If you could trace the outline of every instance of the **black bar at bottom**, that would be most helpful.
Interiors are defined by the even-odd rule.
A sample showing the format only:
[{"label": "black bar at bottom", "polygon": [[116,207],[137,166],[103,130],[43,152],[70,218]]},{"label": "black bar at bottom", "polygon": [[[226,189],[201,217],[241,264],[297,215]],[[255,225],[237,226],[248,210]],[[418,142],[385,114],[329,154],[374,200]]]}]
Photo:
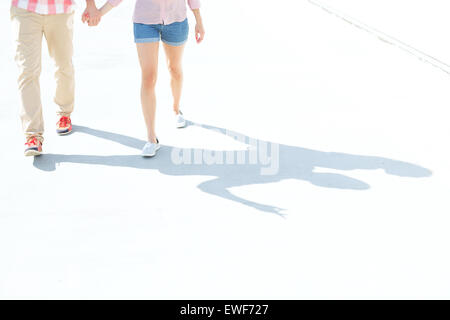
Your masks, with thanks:
[{"label": "black bar at bottom", "polygon": [[262,319],[300,319],[306,316],[320,319],[324,317],[328,319],[340,317],[364,319],[368,317],[382,319],[395,316],[402,317],[409,316],[430,318],[437,315],[447,314],[449,304],[448,301],[421,301],[417,300],[409,301],[385,301],[381,300],[375,301],[364,300],[358,301],[346,300],[342,301],[326,300],[321,301],[313,300],[186,300],[177,300],[171,301],[161,300],[117,301],[119,300],[85,301],[80,300],[72,301],[65,300],[57,301],[14,301],[0,301],[0,309],[4,315],[12,311],[15,318],[26,316],[63,319],[67,317],[76,317],[81,319],[94,316],[109,316],[126,319],[152,319],[157,316],[161,319],[173,319],[177,320],[188,319]]}]

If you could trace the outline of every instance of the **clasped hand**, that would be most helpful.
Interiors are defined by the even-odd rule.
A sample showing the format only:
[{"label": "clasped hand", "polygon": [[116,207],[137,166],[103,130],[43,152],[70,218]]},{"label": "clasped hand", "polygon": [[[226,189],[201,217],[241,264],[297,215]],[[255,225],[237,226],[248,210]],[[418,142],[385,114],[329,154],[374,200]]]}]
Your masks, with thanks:
[{"label": "clasped hand", "polygon": [[96,7],[95,1],[91,0],[87,0],[89,1],[86,1],[86,8],[82,16],[82,22],[85,23],[87,22],[89,26],[96,26],[100,23],[102,15],[100,10]]}]

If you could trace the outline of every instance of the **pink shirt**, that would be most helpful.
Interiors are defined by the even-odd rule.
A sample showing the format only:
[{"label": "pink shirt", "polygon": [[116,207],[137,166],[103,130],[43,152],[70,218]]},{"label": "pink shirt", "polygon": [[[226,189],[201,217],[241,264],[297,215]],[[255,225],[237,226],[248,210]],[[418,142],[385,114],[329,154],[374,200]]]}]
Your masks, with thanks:
[{"label": "pink shirt", "polygon": [[[185,20],[187,16],[186,0],[136,0],[136,2],[133,20],[135,23],[150,24],[170,24],[176,22],[181,22]],[[189,6],[192,10],[200,8],[200,0],[187,0]],[[111,5],[115,6],[119,4],[122,0],[108,0]]]},{"label": "pink shirt", "polygon": [[74,5],[74,0],[12,0],[12,6],[23,9],[40,14],[54,14],[69,13],[73,11]]}]

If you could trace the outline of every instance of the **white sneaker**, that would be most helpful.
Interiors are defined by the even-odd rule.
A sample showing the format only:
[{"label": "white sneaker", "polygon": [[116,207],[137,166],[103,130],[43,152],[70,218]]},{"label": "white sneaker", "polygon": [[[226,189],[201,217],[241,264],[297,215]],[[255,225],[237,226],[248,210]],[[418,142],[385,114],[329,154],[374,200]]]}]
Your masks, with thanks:
[{"label": "white sneaker", "polygon": [[180,113],[175,116],[176,120],[175,123],[176,121],[176,127],[179,128],[184,128],[186,126],[186,122],[183,114],[180,110],[179,112]]},{"label": "white sneaker", "polygon": [[157,143],[147,142],[143,148],[142,151],[141,155],[144,157],[152,157],[156,155],[157,150],[161,149],[160,148],[159,140],[157,138]]}]

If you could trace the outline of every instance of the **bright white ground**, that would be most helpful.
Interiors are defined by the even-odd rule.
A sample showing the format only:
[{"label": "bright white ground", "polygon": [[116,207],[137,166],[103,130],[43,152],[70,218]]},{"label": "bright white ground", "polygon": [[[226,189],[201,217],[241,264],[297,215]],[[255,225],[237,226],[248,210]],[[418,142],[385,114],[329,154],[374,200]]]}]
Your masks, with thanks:
[{"label": "bright white ground", "polygon": [[[168,75],[162,59],[158,87],[158,134],[163,146],[156,158],[144,161],[137,155],[146,138],[139,102],[140,75],[132,35],[133,1],[127,1],[111,13],[96,30],[80,23],[81,7],[76,12],[75,55],[77,90],[74,134],[59,138],[54,132],[52,61],[44,54],[41,82],[46,124],[45,155],[35,160],[22,157],[23,139],[18,118],[19,99],[16,89],[8,1],[0,1],[0,298],[442,298],[450,298],[450,268],[449,135],[449,75],[304,1],[279,0],[276,6],[265,0],[232,0],[225,3],[204,0],[203,12],[207,33],[205,43],[197,47],[192,38],[193,18],[191,22],[191,39],[186,49],[183,111],[194,124],[183,130],[173,129]],[[438,58],[450,63],[447,33],[450,23],[442,14],[450,9],[446,1],[366,1],[327,1],[335,7]],[[233,140],[213,128],[232,130],[262,141],[279,143],[279,174],[261,177],[259,165],[175,165],[170,158],[174,146],[202,150],[246,150],[246,145]]]}]

